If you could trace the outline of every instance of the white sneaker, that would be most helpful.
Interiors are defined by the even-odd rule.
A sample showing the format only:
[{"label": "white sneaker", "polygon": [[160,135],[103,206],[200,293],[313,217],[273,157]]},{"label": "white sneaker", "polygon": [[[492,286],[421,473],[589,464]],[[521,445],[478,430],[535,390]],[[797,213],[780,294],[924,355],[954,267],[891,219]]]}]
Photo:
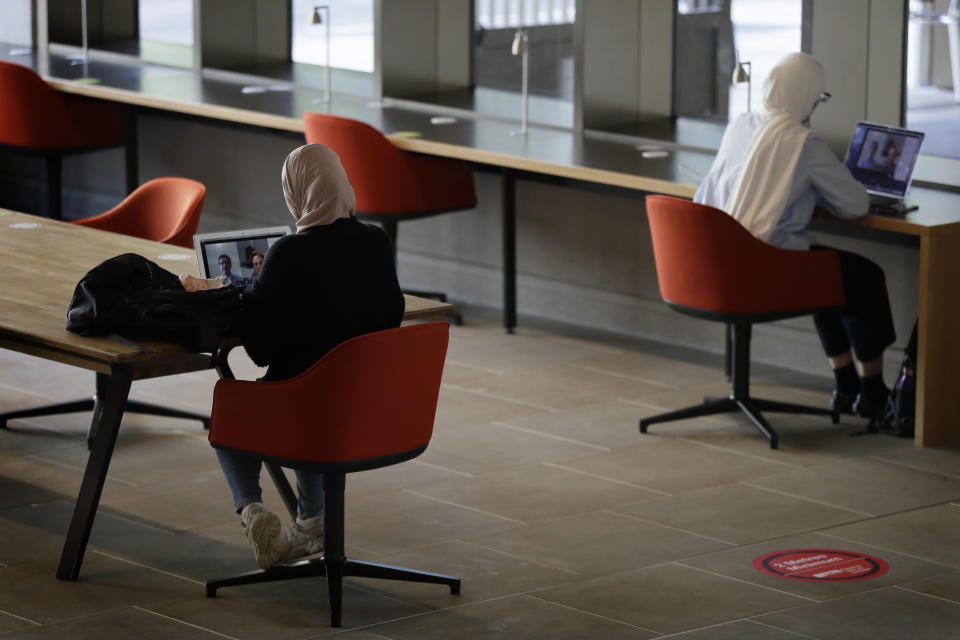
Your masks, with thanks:
[{"label": "white sneaker", "polygon": [[289,546],[286,559],[298,558],[320,552],[323,548],[324,529],[323,524],[323,515],[304,519],[298,516],[294,524],[283,533],[283,539]]},{"label": "white sneaker", "polygon": [[281,533],[281,523],[277,515],[267,510],[262,503],[252,503],[245,506],[241,513],[241,521],[246,536],[253,546],[255,556],[258,566],[262,569],[270,568],[288,556],[290,551],[290,544]]}]

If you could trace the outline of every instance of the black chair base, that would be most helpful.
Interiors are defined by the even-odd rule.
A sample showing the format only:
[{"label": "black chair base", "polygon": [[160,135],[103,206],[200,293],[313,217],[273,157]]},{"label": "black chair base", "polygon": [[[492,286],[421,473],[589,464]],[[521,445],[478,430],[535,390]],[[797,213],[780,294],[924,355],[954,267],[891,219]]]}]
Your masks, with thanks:
[{"label": "black chair base", "polygon": [[652,424],[737,411],[742,411],[768,439],[771,449],[778,449],[778,436],[760,411],[821,415],[829,415],[833,424],[839,423],[839,412],[826,408],[819,408],[796,404],[751,397],[749,391],[749,345],[751,337],[751,322],[730,322],[728,328],[727,364],[729,368],[727,372],[732,378],[732,391],[729,396],[714,398],[705,398],[702,404],[657,415],[639,420],[639,431],[646,434],[648,426]]},{"label": "black chair base", "polygon": [[639,420],[640,433],[647,433],[648,426],[652,424],[730,412],[742,411],[768,439],[771,449],[778,449],[778,436],[764,417],[760,411],[823,415],[830,415],[833,424],[840,422],[838,413],[830,410],[783,402],[749,397],[737,399],[732,395],[720,398],[705,398],[704,403]]},{"label": "black chair base", "polygon": [[[65,414],[78,412],[99,411],[97,396],[91,398],[0,413],[0,429],[6,429],[8,420],[24,418]],[[209,430],[211,417],[196,413],[128,399],[124,407],[124,412],[130,412],[169,417],[200,420],[203,424],[203,428]],[[95,414],[87,438],[89,447],[94,437],[93,425],[96,421]]]},{"label": "black chair base", "polygon": [[[461,580],[457,577],[420,571],[389,565],[357,560],[349,558],[329,559],[325,556],[276,566],[266,570],[259,570],[224,579],[208,581],[206,585],[206,596],[215,598],[217,589],[222,587],[255,584],[292,579],[315,577],[361,577],[447,585],[452,595],[459,595]],[[331,609],[331,627],[341,627],[341,617],[339,607]],[[342,601],[342,595],[331,589],[330,600]]]},{"label": "black chair base", "polygon": [[[457,577],[347,558],[344,551],[344,508],[345,472],[333,471],[324,471],[324,552],[321,557],[296,561],[231,577],[206,582],[206,597],[215,597],[218,589],[222,587],[262,583],[282,580],[313,577],[327,577],[332,627],[341,627],[342,591],[342,578],[347,577],[362,577],[447,585],[452,595],[460,595],[461,580]],[[267,459],[267,466],[293,518],[296,512],[296,498],[282,472]],[[305,465],[306,470],[317,470]]]}]

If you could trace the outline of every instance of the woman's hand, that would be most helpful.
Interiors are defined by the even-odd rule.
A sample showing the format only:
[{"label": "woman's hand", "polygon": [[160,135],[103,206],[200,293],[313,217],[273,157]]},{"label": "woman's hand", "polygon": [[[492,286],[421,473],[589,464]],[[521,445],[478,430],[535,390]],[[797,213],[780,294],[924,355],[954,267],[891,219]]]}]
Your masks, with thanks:
[{"label": "woman's hand", "polygon": [[222,280],[216,278],[210,279],[204,279],[188,274],[183,274],[178,277],[182,285],[186,291],[191,292],[216,289],[226,285]]}]

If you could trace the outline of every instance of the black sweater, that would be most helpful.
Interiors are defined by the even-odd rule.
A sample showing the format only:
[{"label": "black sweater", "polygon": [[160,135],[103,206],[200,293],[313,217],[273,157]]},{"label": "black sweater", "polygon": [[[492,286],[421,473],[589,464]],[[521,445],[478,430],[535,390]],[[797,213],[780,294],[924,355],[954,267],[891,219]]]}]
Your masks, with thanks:
[{"label": "black sweater", "polygon": [[247,353],[257,365],[269,367],[264,380],[277,380],[290,378],[306,370],[334,346],[352,337],[375,331],[400,326],[405,304],[396,275],[393,249],[388,237],[380,228],[362,223],[355,218],[347,218],[281,238],[267,251],[259,276],[243,291],[241,312],[237,327]]}]

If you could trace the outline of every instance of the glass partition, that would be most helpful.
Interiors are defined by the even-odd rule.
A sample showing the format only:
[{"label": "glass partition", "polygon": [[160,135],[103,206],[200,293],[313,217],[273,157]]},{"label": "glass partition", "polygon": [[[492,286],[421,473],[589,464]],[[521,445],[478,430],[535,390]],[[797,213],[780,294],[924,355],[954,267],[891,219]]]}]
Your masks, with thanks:
[{"label": "glass partition", "polygon": [[84,46],[84,31],[88,50],[114,53],[141,59],[151,62],[181,67],[193,67],[193,0],[115,0],[98,2],[91,0],[49,0],[47,4],[49,41],[53,50],[76,53],[75,48]]},{"label": "glass partition", "polygon": [[528,69],[529,121],[563,127],[573,127],[574,62],[573,39],[576,10],[574,0],[475,0],[473,62],[472,67],[473,89],[458,96],[450,95],[448,101],[449,106],[461,106],[483,114],[515,119],[520,119],[521,102],[522,58],[513,54],[513,43],[518,30],[526,31],[528,46]]},{"label": "glass partition", "polygon": [[22,52],[26,56],[25,48],[32,47],[32,4],[30,0],[0,0],[0,45],[8,48],[3,53],[9,56],[12,50],[14,56]]},{"label": "glass partition", "polygon": [[[331,65],[331,81],[332,91],[367,96],[372,95],[372,76],[374,69],[374,13],[373,0],[292,0],[292,11],[291,78],[295,83],[322,88],[326,65]],[[330,60],[326,60],[328,47],[326,40],[328,16],[330,40],[329,46]],[[315,13],[320,22],[314,23]]]},{"label": "glass partition", "polygon": [[906,66],[906,127],[927,133],[922,148],[924,155],[956,159],[960,159],[960,23],[960,2],[956,0],[911,0],[909,7]]},{"label": "glass partition", "polygon": [[[690,117],[725,122],[746,111],[757,107],[762,85],[771,68],[784,54],[801,50],[802,14],[803,0],[677,0],[674,114],[680,117]],[[734,72],[741,64],[738,82],[734,82]]]}]

